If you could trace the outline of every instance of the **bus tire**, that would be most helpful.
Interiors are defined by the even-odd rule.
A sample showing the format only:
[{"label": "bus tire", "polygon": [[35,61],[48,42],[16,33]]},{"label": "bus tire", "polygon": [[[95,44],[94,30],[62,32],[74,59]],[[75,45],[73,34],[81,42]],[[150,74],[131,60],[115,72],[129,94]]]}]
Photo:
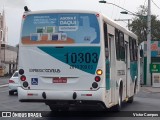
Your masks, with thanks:
[{"label": "bus tire", "polygon": [[119,90],[119,92],[118,103],[116,106],[115,105],[113,110],[119,112],[121,110],[122,104],[122,93],[123,89],[122,91],[122,85]]},{"label": "bus tire", "polygon": [[135,82],[134,90],[134,94],[136,94],[136,92],[137,80]]},{"label": "bus tire", "polygon": [[[133,103],[134,97],[134,95],[130,97],[129,96],[127,103]],[[134,90],[134,94],[137,94],[136,93],[137,80],[135,80]]]},{"label": "bus tire", "polygon": [[69,109],[69,107],[67,106],[60,107],[53,105],[49,105],[49,106],[51,110],[51,111],[55,112],[62,111],[68,111]]},{"label": "bus tire", "polygon": [[14,91],[9,91],[9,93],[10,97],[12,95],[14,95]]},{"label": "bus tire", "polygon": [[129,96],[127,103],[133,103],[134,97],[135,96],[131,96],[130,98]]}]

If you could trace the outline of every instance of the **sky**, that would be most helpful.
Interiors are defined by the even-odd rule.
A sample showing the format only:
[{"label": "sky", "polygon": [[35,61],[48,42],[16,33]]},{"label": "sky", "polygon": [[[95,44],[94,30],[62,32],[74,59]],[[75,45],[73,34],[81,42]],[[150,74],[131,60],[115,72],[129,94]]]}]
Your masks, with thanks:
[{"label": "sky", "polygon": [[[114,20],[117,19],[131,19],[135,16],[120,14],[121,11],[125,11],[113,5],[109,4],[104,4],[97,2],[100,0],[0,0],[0,10],[1,12],[4,7],[5,10],[6,24],[8,28],[7,41],[8,44],[11,45],[15,46],[19,42],[20,38],[21,20],[24,11],[23,7],[27,5],[28,7],[31,11],[44,10],[66,9],[70,9],[73,10],[75,9],[82,10],[80,9],[89,10],[99,11],[105,14],[110,18]],[[148,0],[105,0],[108,2],[115,4],[128,10],[134,13],[138,11],[140,5],[144,5],[147,6],[148,2]],[[159,16],[158,18],[160,21],[160,0],[150,0],[153,1],[151,5],[151,13]],[[119,24],[125,27],[127,26],[127,21],[123,22],[122,21],[118,21]]]}]

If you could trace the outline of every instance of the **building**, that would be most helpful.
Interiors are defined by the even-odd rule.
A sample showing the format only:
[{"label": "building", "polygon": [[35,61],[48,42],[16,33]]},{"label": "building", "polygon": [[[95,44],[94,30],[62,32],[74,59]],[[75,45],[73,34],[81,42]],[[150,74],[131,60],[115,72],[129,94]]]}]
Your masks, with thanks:
[{"label": "building", "polygon": [[0,39],[1,43],[6,43],[7,39],[7,29],[5,19],[5,14],[4,9],[2,13],[0,13]]},{"label": "building", "polygon": [[7,29],[5,19],[5,11],[3,10],[1,14],[0,12],[0,76],[9,75],[14,74],[12,73],[16,70],[17,66],[17,54],[18,48],[16,47],[12,47],[14,46],[7,45]]},{"label": "building", "polygon": [[154,87],[155,85],[160,87],[160,41],[151,41],[151,59],[150,70],[151,74],[151,78],[150,80],[152,81],[147,81],[147,70],[146,72],[147,68],[147,41],[145,41],[140,44],[140,49],[144,50],[143,51],[143,57],[141,57],[140,62],[141,72],[140,70],[141,80],[141,84],[148,85],[148,86],[152,86]]},{"label": "building", "polygon": [[4,75],[12,75],[14,72],[15,71],[17,70],[17,56],[18,58],[17,53],[18,49],[19,48],[15,47],[5,44],[1,44],[1,55],[0,53],[1,57],[1,63],[4,69]]}]

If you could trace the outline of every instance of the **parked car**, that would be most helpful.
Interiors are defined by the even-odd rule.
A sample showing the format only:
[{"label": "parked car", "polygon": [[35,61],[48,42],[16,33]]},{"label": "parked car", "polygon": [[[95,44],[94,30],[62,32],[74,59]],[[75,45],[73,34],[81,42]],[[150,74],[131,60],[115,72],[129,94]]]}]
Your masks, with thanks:
[{"label": "parked car", "polygon": [[14,92],[17,92],[17,88],[19,85],[18,75],[18,71],[15,71],[15,72],[9,80],[9,86],[8,84],[9,90],[9,95],[14,95]]}]

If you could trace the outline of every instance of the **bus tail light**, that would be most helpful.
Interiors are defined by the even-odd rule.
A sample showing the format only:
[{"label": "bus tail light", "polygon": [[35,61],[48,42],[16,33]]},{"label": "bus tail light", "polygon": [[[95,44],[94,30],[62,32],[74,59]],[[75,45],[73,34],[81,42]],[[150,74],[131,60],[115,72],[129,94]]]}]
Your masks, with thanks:
[{"label": "bus tail light", "polygon": [[98,85],[95,81],[94,83],[93,81],[92,86],[94,89],[98,87]]},{"label": "bus tail light", "polygon": [[102,75],[103,73],[104,72],[100,69],[99,68],[96,72],[97,75]]},{"label": "bus tail light", "polygon": [[24,74],[24,70],[22,69],[20,69],[19,72],[20,75],[23,75]]},{"label": "bus tail light", "polygon": [[99,17],[101,15],[97,14],[96,13],[96,17]]},{"label": "bus tail light", "polygon": [[86,96],[92,96],[92,94],[86,94]]},{"label": "bus tail light", "polygon": [[25,19],[26,17],[26,15],[23,15],[22,18]]},{"label": "bus tail light", "polygon": [[95,79],[96,82],[98,82],[102,79],[98,76],[96,76]]},{"label": "bus tail light", "polygon": [[26,82],[23,82],[23,85],[25,88],[28,87],[29,83],[28,85],[28,82],[24,81]]},{"label": "bus tail light", "polygon": [[30,96],[33,96],[33,93],[29,93],[26,95]]},{"label": "bus tail light", "polygon": [[26,80],[26,76],[22,75],[20,78],[21,81],[25,81]]}]

